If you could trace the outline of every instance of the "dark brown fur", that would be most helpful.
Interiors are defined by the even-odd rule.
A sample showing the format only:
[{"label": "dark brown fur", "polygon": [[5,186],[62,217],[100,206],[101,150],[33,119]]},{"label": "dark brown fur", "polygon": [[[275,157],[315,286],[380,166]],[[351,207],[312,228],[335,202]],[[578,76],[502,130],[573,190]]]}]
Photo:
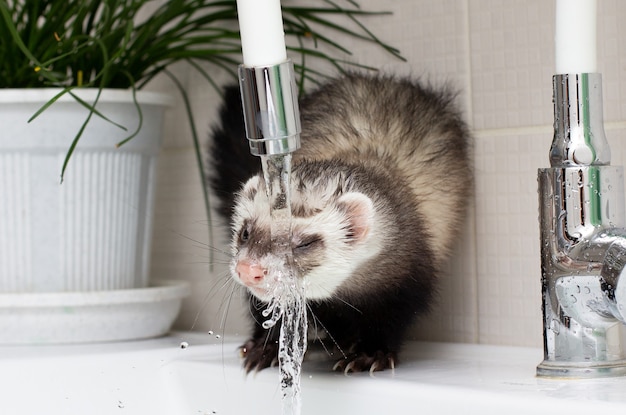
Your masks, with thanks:
[{"label": "dark brown fur", "polygon": [[[339,350],[338,370],[380,370],[393,366],[407,330],[416,317],[427,312],[432,303],[440,267],[447,256],[463,219],[471,184],[468,131],[453,103],[454,95],[444,90],[435,90],[410,80],[354,74],[331,81],[301,100],[302,132],[302,148],[293,154],[292,189],[305,196],[296,199],[293,208],[294,217],[311,217],[333,206],[333,199],[352,192],[363,194],[372,201],[376,214],[376,227],[372,236],[383,247],[381,251],[356,267],[329,296],[308,300],[310,325],[328,335],[325,343]],[[360,237],[349,225],[349,219],[331,235],[324,234],[306,250],[294,249],[294,256],[302,266],[300,272],[305,278],[328,262],[333,255],[342,255],[341,249],[359,249]],[[260,313],[267,305],[251,295],[250,302],[254,325],[252,336],[244,348],[247,370],[267,368],[276,359],[278,328],[266,330],[259,324],[265,319]],[[233,137],[229,121],[242,119],[223,109],[222,128],[215,131],[214,137],[221,150],[214,152],[217,173],[213,180],[214,189],[223,195],[222,213],[241,202],[230,198],[233,180],[229,175],[231,160],[223,158],[225,146],[246,146],[242,130]],[[240,249],[260,251],[270,246],[267,230],[255,229],[253,222],[246,222],[241,218],[249,213],[238,212],[235,216],[255,233],[254,240],[234,241],[235,253]],[[311,206],[305,200],[319,200],[318,191],[329,185],[338,186],[325,206]],[[235,112],[239,111],[236,98],[230,100]],[[240,198],[256,197],[247,192],[239,194]],[[308,236],[312,230],[305,230],[301,233]]]}]

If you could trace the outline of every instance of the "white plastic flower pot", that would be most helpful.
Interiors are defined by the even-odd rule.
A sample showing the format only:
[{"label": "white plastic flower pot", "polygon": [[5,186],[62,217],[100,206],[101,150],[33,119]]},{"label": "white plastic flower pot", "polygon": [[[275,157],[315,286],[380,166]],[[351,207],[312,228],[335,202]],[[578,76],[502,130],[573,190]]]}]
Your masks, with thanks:
[{"label": "white plastic flower pot", "polygon": [[[92,291],[145,288],[148,282],[156,164],[161,142],[162,113],[168,101],[163,94],[140,92],[136,95],[144,120],[138,136],[119,148],[115,146],[137,129],[140,114],[129,90],[104,90],[96,107],[99,112],[116,123],[125,127],[126,131],[94,114],[91,118],[71,159],[62,184],[60,177],[63,161],[73,139],[88,115],[88,110],[67,94],[31,122],[26,122],[39,108],[59,91],[54,89],[0,89],[0,293],[26,293]],[[76,94],[90,104],[95,101],[97,90],[76,90]]]}]

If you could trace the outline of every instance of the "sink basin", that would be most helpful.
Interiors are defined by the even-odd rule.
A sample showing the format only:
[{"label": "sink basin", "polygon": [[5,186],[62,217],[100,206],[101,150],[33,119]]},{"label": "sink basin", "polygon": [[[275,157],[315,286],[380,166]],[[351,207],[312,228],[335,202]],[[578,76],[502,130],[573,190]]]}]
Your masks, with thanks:
[{"label": "sink basin", "polygon": [[[142,341],[62,346],[0,346],[0,413],[13,415],[34,414],[139,414],[143,415],[214,414],[281,414],[278,373],[275,368],[245,376],[236,350],[241,338],[217,339],[214,335],[194,333],[174,333],[166,337]],[[515,414],[546,413],[551,410],[570,415],[610,410],[626,411],[626,378],[612,378],[577,380],[548,380],[535,378],[535,367],[542,359],[542,351],[537,349],[477,345],[418,342],[408,344],[396,371],[346,375],[329,372],[332,363],[315,357],[306,362],[302,377],[303,414],[451,414]],[[181,349],[182,341],[189,345]]]}]

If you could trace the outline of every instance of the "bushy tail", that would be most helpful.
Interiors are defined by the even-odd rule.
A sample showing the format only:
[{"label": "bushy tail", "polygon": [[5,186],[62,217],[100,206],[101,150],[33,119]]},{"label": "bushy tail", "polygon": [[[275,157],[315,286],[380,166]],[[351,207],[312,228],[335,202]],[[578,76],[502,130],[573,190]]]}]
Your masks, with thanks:
[{"label": "bushy tail", "polygon": [[236,85],[224,88],[224,101],[219,111],[219,123],[212,128],[210,135],[209,156],[209,183],[219,200],[217,211],[226,218],[230,219],[234,203],[235,194],[248,179],[259,172],[261,168],[260,159],[255,156],[251,155],[245,132],[243,113],[239,89]]}]

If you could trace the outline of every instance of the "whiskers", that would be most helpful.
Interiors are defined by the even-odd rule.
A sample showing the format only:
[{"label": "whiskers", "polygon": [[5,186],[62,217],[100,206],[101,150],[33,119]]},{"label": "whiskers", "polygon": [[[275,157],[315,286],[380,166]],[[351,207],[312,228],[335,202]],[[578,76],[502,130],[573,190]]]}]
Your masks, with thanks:
[{"label": "whiskers", "polygon": [[[198,276],[197,270],[189,274],[188,279],[193,279],[194,287],[192,297],[187,303],[188,307],[194,307],[192,318],[188,331],[209,331],[213,333],[219,333],[219,337],[224,343],[227,332],[237,333],[239,328],[236,322],[229,329],[229,317],[232,309],[239,310],[244,305],[245,289],[231,277],[229,268],[232,256],[229,247],[222,245],[213,245],[184,233],[176,232],[177,236],[188,242],[184,255],[191,258],[185,263],[197,269],[198,264],[205,267]],[[220,228],[213,223],[214,232],[218,233],[226,229],[225,227]]]},{"label": "whiskers", "polygon": [[204,256],[203,257],[212,272],[214,265],[219,264],[223,265],[229,263],[231,256],[230,250],[226,248],[221,248],[211,244],[178,232],[177,231],[177,236],[193,243],[193,244],[190,248],[202,250],[204,252],[208,252],[208,255]]},{"label": "whiskers", "polygon": [[[196,313],[189,330],[195,330],[200,320],[207,316],[207,309],[217,304],[217,311],[210,314],[217,316],[218,327],[222,335],[225,334],[227,322],[230,310],[233,306],[233,299],[241,299],[244,289],[232,279],[228,270],[225,270],[217,274],[213,274],[215,281],[210,285],[210,289],[205,293],[201,301],[200,306]],[[212,328],[215,322],[210,324]]]},{"label": "whiskers", "polygon": [[346,354],[338,343],[335,339],[332,334],[316,316],[312,308],[307,304],[308,313],[309,317],[309,331],[313,333],[308,336],[313,338],[312,343],[319,342],[328,357],[334,358],[334,352],[329,349],[324,340],[320,335],[321,332],[325,333],[332,342],[334,346],[344,359],[348,357]]}]

